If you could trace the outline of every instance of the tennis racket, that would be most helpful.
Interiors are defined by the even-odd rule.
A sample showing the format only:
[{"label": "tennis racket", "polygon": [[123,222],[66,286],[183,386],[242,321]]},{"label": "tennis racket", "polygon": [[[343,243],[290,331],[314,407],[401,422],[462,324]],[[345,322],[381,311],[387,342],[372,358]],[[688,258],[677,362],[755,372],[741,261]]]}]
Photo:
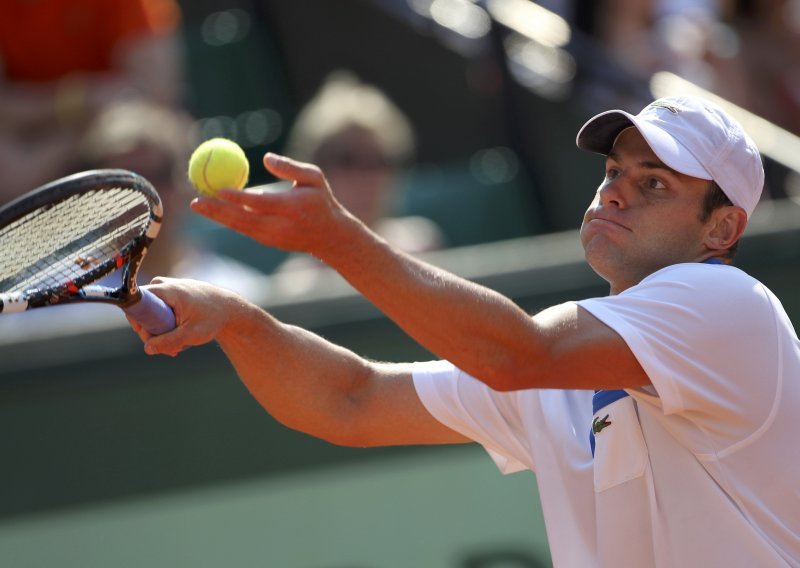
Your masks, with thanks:
[{"label": "tennis racket", "polygon": [[[154,336],[174,329],[176,324],[173,312],[161,299],[137,286],[136,277],[139,266],[160,228],[163,210],[159,195],[146,179],[127,170],[110,169],[83,172],[54,181],[17,198],[0,209],[0,313],[21,312],[29,309],[80,302],[103,302],[119,306]],[[98,280],[121,269],[121,286],[111,287],[94,284]]]}]

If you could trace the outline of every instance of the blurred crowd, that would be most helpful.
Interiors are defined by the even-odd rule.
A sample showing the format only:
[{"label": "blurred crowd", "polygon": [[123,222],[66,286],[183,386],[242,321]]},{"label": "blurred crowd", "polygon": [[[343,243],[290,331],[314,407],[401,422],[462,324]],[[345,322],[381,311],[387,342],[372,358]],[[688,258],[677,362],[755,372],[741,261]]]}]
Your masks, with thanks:
[{"label": "blurred crowd", "polygon": [[184,87],[180,34],[180,10],[172,0],[142,0],[119,2],[106,2],[102,0],[38,0],[29,2],[12,0],[4,3],[4,16],[0,20],[0,169],[3,173],[0,200],[4,201],[73,170],[78,160],[78,147],[86,130],[101,111],[114,102],[139,98],[175,108],[180,106]]},{"label": "blurred crowd", "polygon": [[575,2],[569,14],[588,23],[588,30],[616,61],[634,76],[645,80],[658,71],[670,71],[800,136],[800,0],[599,0],[591,3]]},{"label": "blurred crowd", "polygon": [[[219,282],[248,282],[247,268],[189,246],[181,236],[182,213],[191,197],[184,172],[187,155],[197,142],[197,118],[187,112],[185,92],[191,88],[185,62],[181,5],[177,0],[9,0],[0,25],[0,204],[57,177],[89,168],[118,167],[135,170],[151,180],[159,190],[171,215],[146,267],[149,273],[202,276],[187,267],[205,265]],[[800,135],[800,0],[599,0],[593,2],[542,0],[541,5],[558,13],[590,37],[627,73],[644,81],[656,71],[669,70],[795,133]],[[414,125],[385,93],[345,71],[318,78],[319,92],[296,113],[283,153],[322,165],[339,199],[369,225],[402,248],[415,253],[447,246],[445,237],[430,219],[392,217],[391,210],[396,177],[414,161]],[[318,270],[313,259],[288,258],[277,271]]]}]

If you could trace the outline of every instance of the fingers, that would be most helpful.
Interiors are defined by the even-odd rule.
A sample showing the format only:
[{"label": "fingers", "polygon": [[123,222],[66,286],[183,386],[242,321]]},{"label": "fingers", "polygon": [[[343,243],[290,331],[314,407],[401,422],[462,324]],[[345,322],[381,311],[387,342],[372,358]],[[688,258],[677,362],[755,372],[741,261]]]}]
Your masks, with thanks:
[{"label": "fingers", "polygon": [[[138,321],[127,315],[125,316],[134,331],[139,337],[144,344],[146,353],[153,354],[160,352],[160,350],[153,350],[149,345],[154,336],[147,331]],[[163,300],[162,293],[158,289],[158,284],[164,284],[168,279],[157,277],[152,280],[150,285],[141,288],[146,289],[156,295]],[[173,310],[174,310],[174,307],[168,303]]]},{"label": "fingers", "polygon": [[277,191],[264,187],[253,187],[242,190],[221,189],[214,197],[198,197],[193,200],[190,205],[193,211],[218,221],[224,218],[230,218],[234,215],[240,215],[245,211],[269,215],[289,215],[307,207],[309,201],[316,200],[327,201],[327,187],[323,178],[320,173],[319,185],[294,185],[290,191]]},{"label": "fingers", "polygon": [[[132,328],[144,344],[145,352],[149,354],[160,354],[175,355],[183,349],[181,334],[176,334],[172,331],[166,335],[173,335],[165,341],[153,342],[156,336],[151,335],[137,320],[125,315]],[[167,303],[175,311],[175,298],[169,299],[169,294],[165,292],[162,285],[167,284],[170,279],[160,277],[152,279],[151,285],[141,287],[156,295]],[[178,315],[176,311],[176,320]]]},{"label": "fingers", "polygon": [[319,186],[324,183],[324,177],[320,169],[316,165],[301,162],[282,156],[272,153],[267,153],[264,157],[263,162],[266,169],[277,178],[281,179],[294,181],[298,185],[302,185]]},{"label": "fingers", "polygon": [[289,158],[267,152],[263,159],[266,169],[280,179],[294,181],[292,191],[276,191],[268,186],[252,187],[242,190],[222,189],[213,197],[201,197],[194,200],[191,204],[201,204],[202,208],[195,211],[215,211],[214,204],[218,205],[220,201],[224,201],[265,213],[279,212],[296,201],[298,193],[305,193],[296,191],[299,188],[312,188],[325,190],[327,186],[323,172],[315,165],[296,161]]},{"label": "fingers", "polygon": [[265,186],[248,188],[242,191],[222,190],[213,198],[196,198],[189,207],[195,212],[266,245],[284,250],[302,251],[316,254],[320,249],[330,246],[330,239],[343,219],[347,218],[343,208],[333,195],[320,169],[316,166],[269,153],[264,156],[264,166],[278,178],[294,181],[289,191],[277,191],[272,187]]},{"label": "fingers", "polygon": [[275,235],[280,234],[290,222],[285,218],[275,215],[253,211],[249,208],[243,208],[235,204],[212,199],[197,199],[192,202],[190,206],[193,211],[244,235],[271,246],[281,246],[282,242],[276,242]]},{"label": "fingers", "polygon": [[290,207],[298,198],[298,194],[302,194],[303,190],[296,190],[279,192],[271,191],[258,187],[254,187],[243,190],[221,190],[217,195],[216,199],[212,199],[198,198],[197,201],[202,201],[221,202],[232,204],[262,213],[270,214],[275,213],[280,213]]},{"label": "fingers", "polygon": [[190,208],[195,212],[216,221],[229,226],[231,222],[241,217],[258,217],[252,207],[238,205],[232,201],[223,201],[219,199],[211,198],[196,198],[190,204]]},{"label": "fingers", "polygon": [[144,351],[149,355],[165,355],[173,357],[177,356],[180,352],[190,346],[182,340],[180,331],[176,329],[176,331],[160,336],[154,336],[144,342]]},{"label": "fingers", "polygon": [[[129,315],[124,311],[125,316],[130,325],[133,330],[139,337],[144,343],[152,337],[152,336],[142,325],[140,322]],[[163,283],[165,279],[161,277],[156,277],[151,280],[151,284]],[[147,285],[141,288],[149,288]]]},{"label": "fingers", "polygon": [[168,278],[159,278],[157,283],[144,287],[150,292],[157,296],[169,306],[175,314],[177,326],[174,330],[158,336],[152,336],[132,322],[133,327],[144,343],[145,353],[152,355],[160,354],[174,357],[189,347],[205,344],[215,339],[230,313],[226,299],[230,299],[234,294],[199,281]]},{"label": "fingers", "polygon": [[139,322],[131,317],[126,315],[126,318],[134,332],[137,334],[143,343],[147,341],[151,336],[142,326]]}]

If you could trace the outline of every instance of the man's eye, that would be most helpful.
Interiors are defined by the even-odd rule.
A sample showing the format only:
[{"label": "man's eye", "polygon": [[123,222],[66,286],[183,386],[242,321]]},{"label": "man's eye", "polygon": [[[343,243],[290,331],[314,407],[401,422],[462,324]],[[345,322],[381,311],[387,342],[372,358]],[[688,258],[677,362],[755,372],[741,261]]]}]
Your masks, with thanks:
[{"label": "man's eye", "polygon": [[606,180],[612,180],[616,178],[619,174],[618,170],[614,168],[608,168],[606,172]]},{"label": "man's eye", "polygon": [[647,182],[647,184],[648,188],[653,189],[665,189],[666,187],[664,183],[660,180],[656,178],[650,178]]}]

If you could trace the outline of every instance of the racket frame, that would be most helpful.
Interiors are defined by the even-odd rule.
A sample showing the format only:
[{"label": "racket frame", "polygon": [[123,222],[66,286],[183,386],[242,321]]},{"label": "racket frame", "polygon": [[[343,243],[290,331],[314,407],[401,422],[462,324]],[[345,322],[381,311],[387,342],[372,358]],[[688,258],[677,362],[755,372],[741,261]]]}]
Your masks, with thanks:
[{"label": "racket frame", "polygon": [[[43,207],[51,207],[74,196],[93,191],[100,191],[123,187],[131,187],[146,197],[149,207],[149,218],[144,230],[121,248],[114,257],[106,259],[74,280],[70,280],[52,289],[34,288],[0,295],[0,312],[18,312],[33,308],[79,302],[105,302],[125,308],[138,302],[143,297],[136,281],[136,274],[149,246],[158,235],[163,217],[163,206],[155,189],[145,178],[127,170],[117,169],[105,169],[82,172],[53,181],[8,203],[0,209],[0,227],[4,227]],[[91,284],[122,268],[122,284],[116,288]]]}]

